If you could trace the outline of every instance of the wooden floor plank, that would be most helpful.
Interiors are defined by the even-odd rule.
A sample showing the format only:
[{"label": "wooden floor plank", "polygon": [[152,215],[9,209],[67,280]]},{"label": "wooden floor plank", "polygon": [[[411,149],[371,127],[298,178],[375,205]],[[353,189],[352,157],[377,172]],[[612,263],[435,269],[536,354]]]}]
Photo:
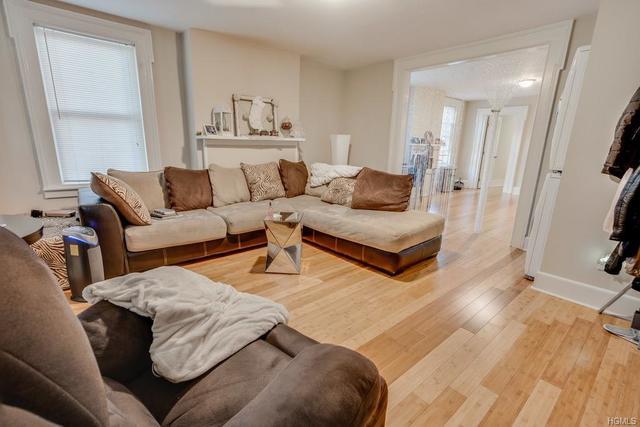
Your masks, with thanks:
[{"label": "wooden floor plank", "polygon": [[449,427],[466,427],[477,426],[494,403],[498,396],[489,390],[479,385],[475,390],[465,401],[444,426]]},{"label": "wooden floor plank", "polygon": [[539,380],[513,424],[514,427],[533,427],[545,425],[551,413],[560,394],[561,390],[557,387],[542,380]]}]

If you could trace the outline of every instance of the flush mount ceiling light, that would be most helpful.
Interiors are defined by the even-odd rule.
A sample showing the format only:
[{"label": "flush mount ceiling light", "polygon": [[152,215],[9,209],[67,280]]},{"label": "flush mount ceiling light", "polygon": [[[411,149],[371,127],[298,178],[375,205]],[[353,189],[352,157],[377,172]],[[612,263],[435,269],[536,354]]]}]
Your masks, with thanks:
[{"label": "flush mount ceiling light", "polygon": [[527,88],[532,86],[536,81],[536,79],[523,79],[518,82],[518,85],[523,88]]}]

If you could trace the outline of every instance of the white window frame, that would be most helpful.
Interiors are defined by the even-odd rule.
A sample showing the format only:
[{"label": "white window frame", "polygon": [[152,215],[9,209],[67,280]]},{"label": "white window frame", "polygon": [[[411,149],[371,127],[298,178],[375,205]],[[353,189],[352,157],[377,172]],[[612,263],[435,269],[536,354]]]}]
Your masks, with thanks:
[{"label": "white window frame", "polygon": [[152,67],[154,61],[151,34],[148,30],[36,3],[26,0],[4,0],[9,35],[14,39],[23,85],[40,175],[42,180],[42,190],[45,198],[75,197],[79,188],[86,186],[81,184],[66,184],[62,182],[58,165],[52,125],[50,119],[38,56],[34,27],[38,25],[121,43],[126,43],[135,46],[148,166],[151,170],[161,168],[161,163]]}]

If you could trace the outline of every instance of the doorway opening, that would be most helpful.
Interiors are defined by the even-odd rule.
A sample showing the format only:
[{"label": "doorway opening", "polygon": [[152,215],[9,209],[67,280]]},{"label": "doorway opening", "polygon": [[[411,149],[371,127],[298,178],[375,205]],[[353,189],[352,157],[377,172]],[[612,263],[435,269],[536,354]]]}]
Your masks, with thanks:
[{"label": "doorway opening", "polygon": [[[404,173],[413,173],[415,181],[425,180],[419,196],[429,200],[420,206],[447,216],[447,200],[454,188],[463,187],[462,191],[475,193],[479,201],[475,204],[481,224],[484,212],[496,205],[485,203],[489,190],[495,200],[497,190],[515,204],[521,191],[534,123],[549,50],[547,45],[543,45],[411,71],[402,169]],[[502,105],[495,107],[495,96],[502,96]],[[509,93],[495,95],[498,89]],[[479,230],[477,218],[474,230]],[[422,175],[414,172],[424,170]]]},{"label": "doorway opening", "polygon": [[[523,141],[521,151],[527,151],[527,161],[517,202],[510,243],[515,248],[525,249],[526,238],[529,232],[536,196],[536,186],[541,173],[544,152],[561,71],[565,68],[569,43],[573,27],[573,20],[565,21],[525,31],[504,35],[482,41],[398,59],[394,63],[394,75],[392,115],[388,156],[388,171],[400,174],[405,165],[405,150],[407,142],[409,101],[412,87],[412,73],[470,62],[480,58],[487,58],[534,47],[547,48],[547,55],[541,79],[539,83],[539,96],[535,106],[529,106],[529,114],[535,113],[528,145]],[[462,146],[458,148],[457,169],[465,170],[461,165]],[[465,111],[463,121],[474,115]]]}]

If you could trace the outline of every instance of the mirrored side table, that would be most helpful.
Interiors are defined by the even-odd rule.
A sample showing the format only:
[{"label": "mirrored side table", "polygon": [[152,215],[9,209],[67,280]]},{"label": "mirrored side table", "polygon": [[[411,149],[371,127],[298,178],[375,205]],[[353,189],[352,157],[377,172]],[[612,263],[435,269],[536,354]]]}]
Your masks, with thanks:
[{"label": "mirrored side table", "polygon": [[302,214],[299,212],[276,212],[266,216],[264,220],[266,234],[268,243],[267,248],[267,256],[265,272],[270,273],[299,274],[301,267],[302,237]]}]

